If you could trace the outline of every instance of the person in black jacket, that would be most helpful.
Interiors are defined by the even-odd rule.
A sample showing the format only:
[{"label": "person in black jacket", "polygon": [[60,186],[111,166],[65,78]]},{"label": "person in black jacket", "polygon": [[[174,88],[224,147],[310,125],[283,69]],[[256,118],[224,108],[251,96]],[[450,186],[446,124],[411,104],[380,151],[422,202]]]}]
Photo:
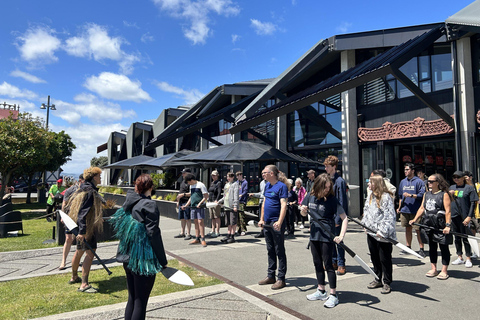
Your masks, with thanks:
[{"label": "person in black jacket", "polygon": [[[209,194],[209,202],[218,202],[222,197],[222,184],[219,178],[219,172],[215,169],[211,174],[212,180],[211,184],[208,190]],[[212,222],[212,230],[208,235],[212,238],[216,238],[220,236],[221,218],[221,208],[218,204],[212,208],[208,208],[210,218]]]},{"label": "person in black jacket", "polygon": [[143,174],[135,180],[135,191],[131,190],[127,193],[126,199],[122,209],[118,210],[113,219],[117,235],[120,240],[118,252],[129,257],[128,261],[123,263],[127,278],[128,300],[125,311],[125,320],[138,319],[145,319],[147,303],[155,282],[156,274],[167,266],[167,260],[160,231],[159,224],[160,214],[155,202],[150,199],[153,187],[153,182],[151,176],[147,174]]}]

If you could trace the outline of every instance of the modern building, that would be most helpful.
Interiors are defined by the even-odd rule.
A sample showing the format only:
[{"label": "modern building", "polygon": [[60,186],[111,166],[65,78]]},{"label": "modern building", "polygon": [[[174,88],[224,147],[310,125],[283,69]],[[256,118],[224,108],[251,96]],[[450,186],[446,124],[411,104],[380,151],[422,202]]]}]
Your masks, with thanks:
[{"label": "modern building", "polygon": [[[332,36],[317,43],[275,79],[240,83],[218,87],[153,138],[145,148],[146,153],[168,144],[168,152],[184,149],[199,151],[216,145],[241,140],[249,140],[267,144],[321,162],[330,154],[337,155],[341,161],[342,175],[349,185],[359,187],[350,189],[350,212],[355,215],[360,213],[366,186],[365,180],[373,169],[384,168],[393,184],[397,185],[403,177],[403,164],[410,161],[426,170],[427,175],[438,172],[449,178],[455,169],[472,171],[478,177],[478,163],[480,111],[478,107],[480,100],[480,0],[448,18],[445,22]],[[296,163],[278,163],[280,169],[292,177],[305,176],[306,166]],[[262,167],[250,163],[243,169],[252,184]]]}]

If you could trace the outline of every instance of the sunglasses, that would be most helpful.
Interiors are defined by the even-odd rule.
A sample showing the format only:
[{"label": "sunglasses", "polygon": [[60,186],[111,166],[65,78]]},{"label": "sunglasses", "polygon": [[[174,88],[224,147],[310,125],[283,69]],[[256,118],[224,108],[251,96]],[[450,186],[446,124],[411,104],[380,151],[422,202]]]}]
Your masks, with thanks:
[{"label": "sunglasses", "polygon": [[437,182],[437,180],[427,180],[428,183],[432,183]]},{"label": "sunglasses", "polygon": [[457,176],[453,176],[453,179],[460,179],[462,177]]}]

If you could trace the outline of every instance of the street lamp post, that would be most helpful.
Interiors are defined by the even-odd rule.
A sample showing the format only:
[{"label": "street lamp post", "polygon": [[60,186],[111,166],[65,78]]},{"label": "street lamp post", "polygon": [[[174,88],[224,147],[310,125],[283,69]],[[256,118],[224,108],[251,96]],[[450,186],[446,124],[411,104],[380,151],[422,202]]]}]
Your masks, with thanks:
[{"label": "street lamp post", "polygon": [[56,110],[55,106],[54,104],[50,105],[50,96],[48,96],[48,98],[47,105],[46,105],[43,103],[40,108],[41,109],[47,109],[46,127],[47,131],[48,130],[49,116],[49,110]]}]

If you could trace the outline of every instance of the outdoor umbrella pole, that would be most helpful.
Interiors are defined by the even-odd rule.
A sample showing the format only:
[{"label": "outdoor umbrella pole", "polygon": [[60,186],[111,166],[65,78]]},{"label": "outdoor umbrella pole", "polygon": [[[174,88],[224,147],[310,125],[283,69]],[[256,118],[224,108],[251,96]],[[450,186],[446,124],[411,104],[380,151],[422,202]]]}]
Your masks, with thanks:
[{"label": "outdoor umbrella pole", "polygon": [[[448,233],[464,238],[471,239],[480,240],[480,238],[474,236],[456,232],[451,231]],[[443,230],[438,229],[422,224],[417,223],[413,223],[413,224],[433,231],[439,233],[443,233]]]},{"label": "outdoor umbrella pole", "polygon": [[[423,259],[423,257],[413,250],[405,245],[401,243],[396,240],[388,238],[383,237],[385,240],[393,244],[398,247],[398,248],[410,253],[411,254],[421,259]],[[368,227],[358,220],[354,218],[350,218],[349,216],[349,220],[354,222],[373,233],[377,233],[376,231]]]}]

